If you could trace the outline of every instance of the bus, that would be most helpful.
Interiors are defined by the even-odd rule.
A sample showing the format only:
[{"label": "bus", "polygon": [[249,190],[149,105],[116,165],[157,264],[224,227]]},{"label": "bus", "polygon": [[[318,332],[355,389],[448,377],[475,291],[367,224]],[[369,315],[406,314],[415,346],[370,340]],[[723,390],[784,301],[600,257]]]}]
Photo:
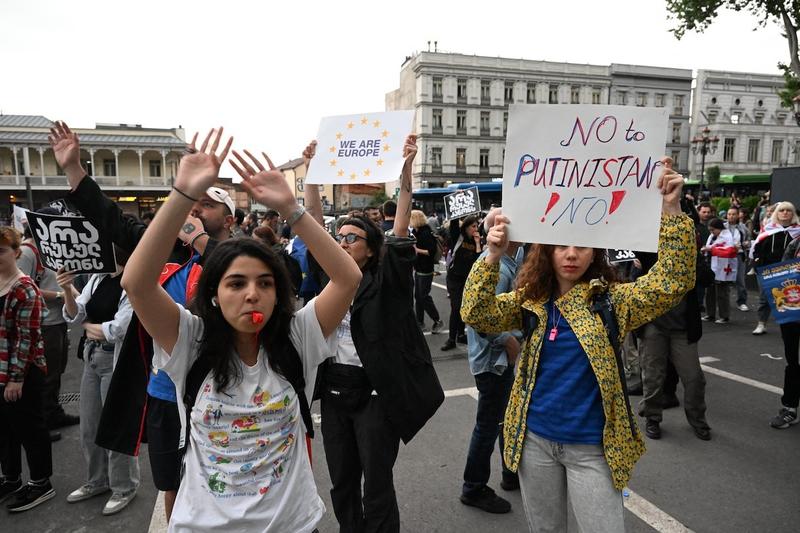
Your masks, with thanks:
[{"label": "bus", "polygon": [[447,187],[417,189],[412,192],[412,201],[416,208],[420,209],[428,215],[439,214],[444,215],[444,196],[451,194],[459,190],[468,188],[477,187],[478,189],[482,210],[487,211],[494,205],[497,206],[501,205],[502,197],[502,182],[499,181],[495,182],[467,183],[452,184]]}]

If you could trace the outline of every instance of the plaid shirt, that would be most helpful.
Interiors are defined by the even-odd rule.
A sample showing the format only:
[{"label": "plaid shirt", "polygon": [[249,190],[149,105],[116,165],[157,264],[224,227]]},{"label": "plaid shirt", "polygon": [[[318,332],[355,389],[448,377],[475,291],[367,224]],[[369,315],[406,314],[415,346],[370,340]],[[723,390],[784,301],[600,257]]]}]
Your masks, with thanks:
[{"label": "plaid shirt", "polygon": [[0,327],[0,385],[4,385],[8,382],[23,382],[29,364],[33,363],[46,372],[41,325],[44,303],[38,288],[28,276],[22,276],[11,288],[7,294]]}]

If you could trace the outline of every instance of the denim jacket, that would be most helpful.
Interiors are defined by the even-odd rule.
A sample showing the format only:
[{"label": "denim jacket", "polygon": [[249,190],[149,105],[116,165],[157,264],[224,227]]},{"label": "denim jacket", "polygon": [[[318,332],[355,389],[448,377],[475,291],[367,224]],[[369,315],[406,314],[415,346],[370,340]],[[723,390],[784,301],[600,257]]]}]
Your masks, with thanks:
[{"label": "denim jacket", "polygon": [[[476,375],[488,372],[498,375],[504,374],[508,364],[505,342],[511,335],[522,341],[522,332],[517,329],[496,334],[487,334],[479,332],[467,325],[466,329],[468,344],[468,358],[471,374]],[[519,247],[514,259],[505,254],[501,257],[500,266],[500,278],[495,288],[495,294],[501,294],[512,291],[517,272],[523,261],[523,248]],[[488,253],[488,248],[479,256],[478,261],[482,260]]]}]

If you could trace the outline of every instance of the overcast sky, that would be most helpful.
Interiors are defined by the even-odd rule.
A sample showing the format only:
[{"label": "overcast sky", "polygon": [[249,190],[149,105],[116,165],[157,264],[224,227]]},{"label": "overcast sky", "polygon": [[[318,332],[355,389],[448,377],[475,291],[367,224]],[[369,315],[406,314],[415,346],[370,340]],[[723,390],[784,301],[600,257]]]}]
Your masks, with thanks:
[{"label": "overcast sky", "polygon": [[687,34],[680,42],[668,31],[671,26],[663,0],[576,0],[520,2],[404,1],[395,3],[368,1],[175,1],[1,0],[0,5],[0,109],[5,114],[43,115],[52,120],[61,119],[76,127],[94,127],[95,122],[134,123],[149,127],[185,127],[187,134],[221,124],[236,137],[235,147],[267,151],[276,163],[296,157],[316,132],[321,116],[384,110],[384,95],[397,87],[403,58],[427,47],[427,41],[439,40],[439,51],[603,65],[614,62],[698,69],[702,68],[777,74],[777,61],[788,62],[787,44],[776,24],[755,30],[757,20],[745,13],[723,12],[705,34]]}]

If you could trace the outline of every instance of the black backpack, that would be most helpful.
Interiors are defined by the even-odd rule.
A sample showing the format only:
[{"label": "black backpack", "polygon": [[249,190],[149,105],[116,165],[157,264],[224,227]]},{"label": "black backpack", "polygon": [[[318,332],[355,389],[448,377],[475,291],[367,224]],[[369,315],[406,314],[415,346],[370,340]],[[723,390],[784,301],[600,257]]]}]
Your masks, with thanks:
[{"label": "black backpack", "polygon": [[[194,405],[201,386],[212,368],[207,359],[201,357],[194,362],[187,375],[183,400],[187,416],[185,444],[189,443],[189,434],[191,409]],[[291,376],[283,376],[289,381],[298,397],[300,408],[301,416],[305,426],[307,436],[313,439],[314,435],[313,423],[309,404],[305,394],[305,380],[302,373],[302,363],[294,345],[290,341],[289,346],[290,353],[297,361]]]}]

